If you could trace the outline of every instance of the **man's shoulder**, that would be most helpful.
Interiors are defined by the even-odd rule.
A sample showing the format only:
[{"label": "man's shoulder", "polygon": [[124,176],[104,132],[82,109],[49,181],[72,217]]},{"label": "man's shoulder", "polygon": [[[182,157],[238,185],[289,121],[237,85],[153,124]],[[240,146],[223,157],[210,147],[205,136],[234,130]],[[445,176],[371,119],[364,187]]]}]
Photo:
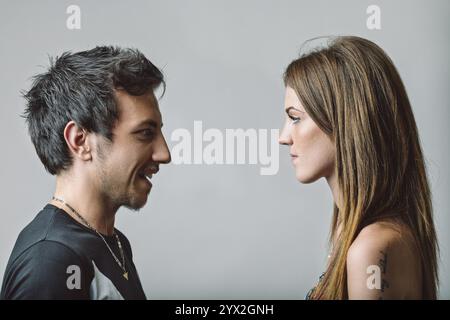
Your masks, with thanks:
[{"label": "man's shoulder", "polygon": [[79,270],[82,274],[81,281],[89,281],[93,271],[88,259],[77,250],[78,241],[74,241],[78,237],[69,220],[57,210],[55,206],[46,205],[26,227],[20,232],[13,249],[6,268],[2,286],[1,299],[8,299],[47,298],[58,297],[62,299],[86,297],[86,292],[78,290],[69,290],[66,284],[69,274]]},{"label": "man's shoulder", "polygon": [[48,233],[51,228],[54,221],[56,211],[55,213],[48,205],[41,210],[39,212],[34,218],[19,234],[15,243],[12,254],[10,260],[15,260],[15,258],[19,256],[28,249],[32,247],[36,244],[46,239]]},{"label": "man's shoulder", "polygon": [[59,242],[45,239],[34,243],[19,254],[15,259],[10,261],[8,267],[14,265],[21,268],[25,265],[32,270],[41,265],[45,264],[46,261],[55,264],[67,265],[74,264],[80,264],[84,263],[82,258],[71,248]]},{"label": "man's shoulder", "polygon": [[87,288],[93,272],[91,266],[82,259],[70,248],[60,243],[49,240],[43,240],[33,244],[14,259],[9,262],[4,276],[1,293],[1,299],[84,299],[88,298],[88,294],[86,290],[73,290],[70,280],[72,275],[78,277],[79,288]]},{"label": "man's shoulder", "polygon": [[76,255],[79,254],[78,246],[83,242],[81,238],[84,232],[80,232],[80,228],[73,224],[69,223],[68,219],[59,211],[61,210],[49,204],[44,207],[26,227],[20,232],[13,249],[10,259],[10,264],[26,252],[31,253],[36,252],[40,250],[58,254],[64,251],[71,252]]}]

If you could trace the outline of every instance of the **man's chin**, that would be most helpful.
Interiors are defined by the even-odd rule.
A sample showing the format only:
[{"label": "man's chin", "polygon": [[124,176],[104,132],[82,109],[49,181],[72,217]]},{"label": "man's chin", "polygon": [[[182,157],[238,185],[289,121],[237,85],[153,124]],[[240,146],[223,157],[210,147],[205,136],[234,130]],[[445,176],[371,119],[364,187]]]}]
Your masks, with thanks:
[{"label": "man's chin", "polygon": [[148,200],[149,193],[145,195],[141,195],[134,197],[130,198],[128,202],[122,205],[126,207],[127,208],[136,211],[137,211],[144,207]]}]

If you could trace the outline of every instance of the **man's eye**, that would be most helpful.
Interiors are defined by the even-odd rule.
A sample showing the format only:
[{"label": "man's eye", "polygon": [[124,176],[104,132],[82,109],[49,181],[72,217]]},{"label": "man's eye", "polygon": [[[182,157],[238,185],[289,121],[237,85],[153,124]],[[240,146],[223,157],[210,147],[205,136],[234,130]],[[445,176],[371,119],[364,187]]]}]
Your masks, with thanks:
[{"label": "man's eye", "polygon": [[140,133],[143,136],[147,138],[149,138],[153,136],[153,130],[147,129],[143,129],[145,130],[141,130]]},{"label": "man's eye", "polygon": [[291,120],[292,120],[292,124],[294,124],[300,121],[300,118],[299,117],[295,117],[290,115],[288,115]]}]

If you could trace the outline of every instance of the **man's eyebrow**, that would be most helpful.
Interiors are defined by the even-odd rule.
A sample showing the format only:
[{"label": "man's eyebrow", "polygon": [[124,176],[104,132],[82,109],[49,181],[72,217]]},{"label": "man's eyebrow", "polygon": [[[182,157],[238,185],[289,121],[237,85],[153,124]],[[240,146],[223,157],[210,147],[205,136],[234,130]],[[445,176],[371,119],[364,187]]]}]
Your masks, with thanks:
[{"label": "man's eyebrow", "polygon": [[[152,119],[147,119],[142,121],[135,127],[140,127],[145,125],[148,126],[155,128],[158,128],[158,122]],[[163,125],[163,124],[161,121],[160,127],[164,126]]]}]

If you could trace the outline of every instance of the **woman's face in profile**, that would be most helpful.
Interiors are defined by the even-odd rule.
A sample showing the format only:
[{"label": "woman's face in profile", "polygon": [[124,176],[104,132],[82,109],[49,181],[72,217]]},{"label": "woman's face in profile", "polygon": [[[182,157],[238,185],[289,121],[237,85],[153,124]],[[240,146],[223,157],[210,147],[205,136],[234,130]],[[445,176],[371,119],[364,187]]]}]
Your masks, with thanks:
[{"label": "woman's face in profile", "polygon": [[295,92],[289,85],[286,89],[284,107],[286,118],[284,126],[280,134],[279,140],[280,144],[288,145],[291,159],[295,169],[296,177],[301,183],[311,183],[322,177],[328,178],[334,173],[335,151],[335,146],[331,140],[316,124],[306,112]]}]

